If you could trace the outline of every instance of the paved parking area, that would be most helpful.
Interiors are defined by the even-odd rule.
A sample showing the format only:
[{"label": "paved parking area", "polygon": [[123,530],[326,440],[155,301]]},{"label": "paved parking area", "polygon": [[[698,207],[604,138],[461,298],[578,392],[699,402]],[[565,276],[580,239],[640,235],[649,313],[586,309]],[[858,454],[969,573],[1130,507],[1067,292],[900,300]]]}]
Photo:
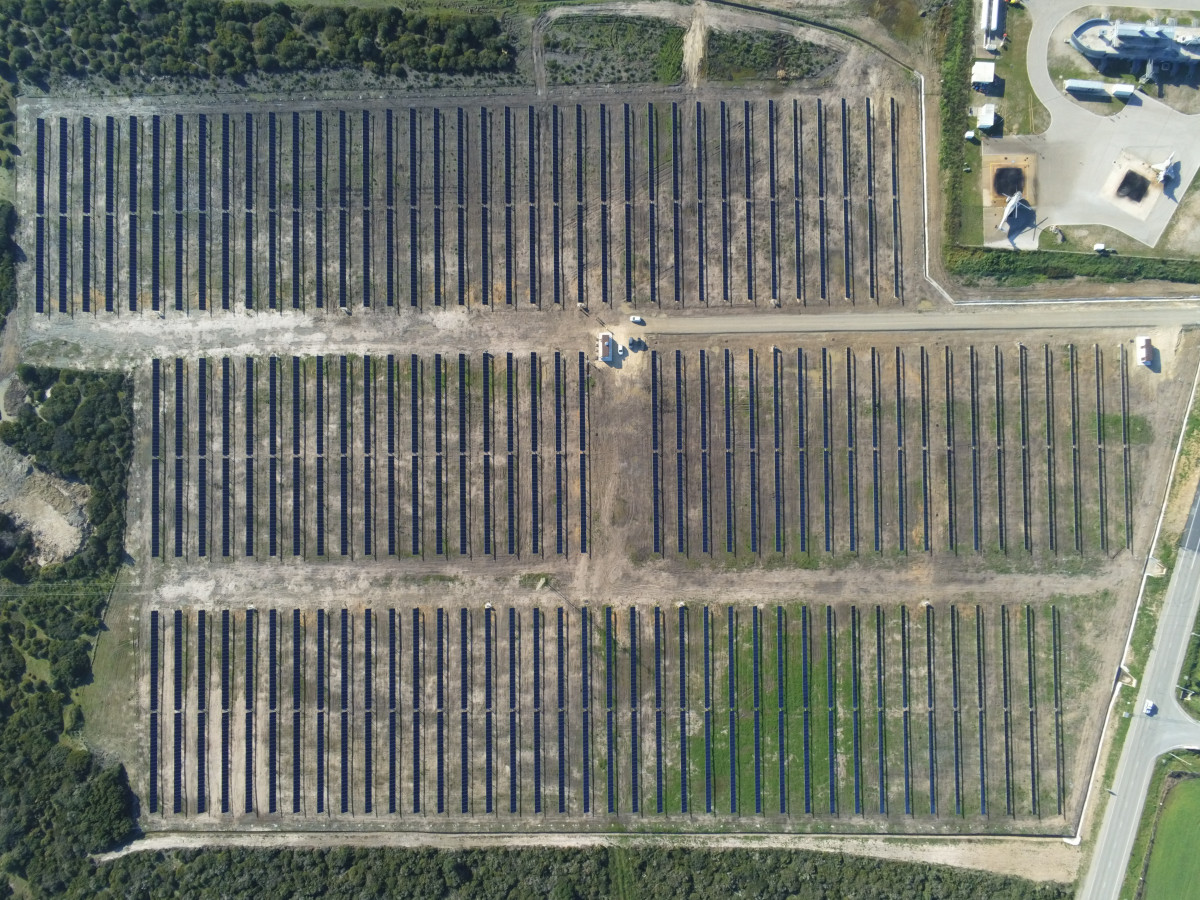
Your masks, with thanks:
[{"label": "paved parking area", "polygon": [[[988,153],[1031,153],[1038,157],[1036,225],[1010,237],[997,234],[991,245],[1014,245],[1021,249],[1035,249],[1039,231],[1048,226],[1093,224],[1113,227],[1150,246],[1157,244],[1200,165],[1200,155],[1193,149],[1200,132],[1200,116],[1180,113],[1152,98],[1139,93],[1120,112],[1110,116],[1097,115],[1071,101],[1061,93],[1050,74],[1048,63],[1051,35],[1062,19],[1086,7],[1073,0],[1035,0],[1029,4],[1034,18],[1027,54],[1027,66],[1032,87],[1051,115],[1051,127],[1041,135],[1007,137],[987,144]],[[1151,164],[1163,161],[1173,150],[1176,154],[1175,177],[1144,218],[1114,204],[1103,191],[1124,151]],[[1171,6],[1182,11],[1200,11],[1200,0],[1176,0]]]}]

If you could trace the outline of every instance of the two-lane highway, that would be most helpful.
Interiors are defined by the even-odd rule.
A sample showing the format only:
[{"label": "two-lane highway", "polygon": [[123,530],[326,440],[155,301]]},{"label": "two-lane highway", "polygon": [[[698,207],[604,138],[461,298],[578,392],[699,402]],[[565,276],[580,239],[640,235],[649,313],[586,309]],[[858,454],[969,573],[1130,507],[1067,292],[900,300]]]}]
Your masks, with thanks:
[{"label": "two-lane highway", "polygon": [[[1116,900],[1119,896],[1157,757],[1179,748],[1200,748],[1200,724],[1189,717],[1176,700],[1176,679],[1187,651],[1195,616],[1200,604],[1200,493],[1198,489],[1183,536],[1149,659],[1139,688],[1135,709],[1112,786],[1100,785],[1113,791],[1080,895],[1085,900]],[[1147,698],[1156,702],[1159,712],[1151,718],[1142,713]]]}]

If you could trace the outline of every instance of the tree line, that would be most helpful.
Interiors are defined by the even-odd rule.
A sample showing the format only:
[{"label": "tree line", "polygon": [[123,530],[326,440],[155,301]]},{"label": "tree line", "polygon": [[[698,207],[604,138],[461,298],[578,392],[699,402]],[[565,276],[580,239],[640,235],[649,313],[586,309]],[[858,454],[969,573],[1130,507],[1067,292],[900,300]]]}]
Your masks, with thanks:
[{"label": "tree line", "polygon": [[496,16],[452,8],[340,7],[212,0],[187,0],[177,5],[162,0],[0,0],[0,77],[10,82],[0,94],[5,106],[0,112],[0,163],[11,168],[16,154],[13,98],[24,83],[46,88],[54,77],[102,78],[112,83],[164,77],[191,79],[240,78],[256,74],[345,69],[404,78],[411,72],[459,74],[494,73],[512,70],[517,51]]},{"label": "tree line", "polygon": [[545,897],[554,900],[600,900],[611,897],[652,897],[664,900],[727,900],[732,897],[787,900],[838,897],[847,900],[892,900],[899,897],[957,900],[1064,900],[1072,894],[1068,885],[1043,884],[971,870],[807,851],[674,849],[665,847],[633,846],[603,848],[438,850],[338,848],[324,851],[227,849],[132,854],[97,868],[91,881],[76,883],[81,891],[97,898],[146,898],[167,896],[257,898],[267,894],[297,898],[353,898],[371,896],[418,900],[458,897],[516,898]]}]

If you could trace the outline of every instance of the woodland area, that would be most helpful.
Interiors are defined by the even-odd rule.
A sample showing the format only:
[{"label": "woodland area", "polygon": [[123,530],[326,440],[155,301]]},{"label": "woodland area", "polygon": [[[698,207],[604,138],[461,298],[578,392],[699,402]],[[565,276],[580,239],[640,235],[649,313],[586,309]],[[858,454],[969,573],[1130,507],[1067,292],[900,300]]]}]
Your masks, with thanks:
[{"label": "woodland area", "polygon": [[266,883],[276,896],[329,898],[373,896],[427,900],[464,896],[498,898],[548,897],[552,900],[599,900],[603,898],[687,898],[691,900],[726,900],[731,897],[868,900],[902,897],[1008,900],[1057,900],[1071,895],[1066,885],[1045,885],[973,871],[812,852],[730,850],[724,851],[616,847],[569,850],[475,850],[467,851],[335,849],[330,851],[244,850],[141,854],[127,856],[99,868],[84,892],[95,897],[148,898],[157,896],[260,897]]}]

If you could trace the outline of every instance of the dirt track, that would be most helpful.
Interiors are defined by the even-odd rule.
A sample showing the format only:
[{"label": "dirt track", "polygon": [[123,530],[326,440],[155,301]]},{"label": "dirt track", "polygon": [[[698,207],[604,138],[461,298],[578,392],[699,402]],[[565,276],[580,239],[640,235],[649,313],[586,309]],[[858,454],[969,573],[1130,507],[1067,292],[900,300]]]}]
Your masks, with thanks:
[{"label": "dirt track", "polygon": [[387,833],[366,835],[353,832],[264,833],[230,832],[197,834],[173,832],[146,837],[121,850],[95,857],[101,863],[133,853],[225,847],[299,849],[321,849],[344,846],[406,848],[429,847],[446,850],[531,847],[568,849],[611,846],[668,846],[684,849],[763,849],[844,853],[910,862],[931,863],[983,870],[1041,881],[1072,882],[1077,876],[1081,851],[1056,839],[954,839],[942,841],[925,838],[900,838],[818,837],[791,835],[733,834],[659,837],[537,833],[496,835]]}]

